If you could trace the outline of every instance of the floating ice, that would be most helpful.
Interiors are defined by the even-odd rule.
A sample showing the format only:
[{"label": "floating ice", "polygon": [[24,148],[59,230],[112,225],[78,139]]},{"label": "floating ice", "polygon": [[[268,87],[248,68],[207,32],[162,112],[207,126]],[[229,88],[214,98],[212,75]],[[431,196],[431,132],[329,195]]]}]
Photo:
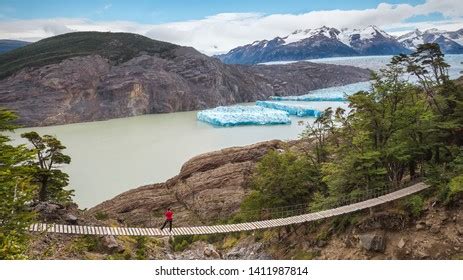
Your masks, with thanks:
[{"label": "floating ice", "polygon": [[287,101],[334,101],[347,101],[346,97],[355,93],[362,90],[369,90],[371,86],[371,82],[361,82],[343,86],[333,87],[315,90],[311,91],[307,94],[298,96],[284,96],[286,97],[278,96],[272,96],[270,100]]},{"label": "floating ice", "polygon": [[316,102],[317,101],[338,102],[343,102],[347,101],[347,98],[343,97],[326,97],[306,95],[301,95],[303,96],[284,96],[286,97],[278,96],[271,96],[270,98],[271,100],[280,101],[312,101]]},{"label": "floating ice", "polygon": [[279,102],[265,101],[257,101],[256,104],[258,106],[279,110],[285,111],[291,115],[295,115],[301,117],[309,116],[313,116],[317,117],[321,115],[321,112],[312,108],[311,108],[306,105],[298,105]]},{"label": "floating ice", "polygon": [[262,106],[241,106],[232,106],[226,107],[222,106],[211,109],[200,111],[197,114],[197,119],[201,121],[209,123],[213,125],[220,126],[252,125],[284,124],[290,124],[291,120],[288,113],[284,111],[261,107]]}]

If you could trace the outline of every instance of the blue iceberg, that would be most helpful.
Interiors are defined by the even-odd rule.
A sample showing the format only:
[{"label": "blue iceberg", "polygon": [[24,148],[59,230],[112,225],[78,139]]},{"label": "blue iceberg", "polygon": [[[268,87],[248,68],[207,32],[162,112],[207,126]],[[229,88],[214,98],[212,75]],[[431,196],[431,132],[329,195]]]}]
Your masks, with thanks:
[{"label": "blue iceberg", "polygon": [[371,82],[361,82],[343,86],[333,87],[315,90],[311,91],[307,94],[298,96],[274,96],[270,97],[271,100],[282,101],[330,101],[334,102],[341,101],[347,101],[346,97],[355,93],[359,91],[365,90],[369,90],[371,86]]},{"label": "blue iceberg", "polygon": [[222,106],[211,109],[204,110],[197,112],[197,119],[204,122],[217,126],[226,126],[224,127],[242,125],[258,125],[281,124],[290,124],[291,120],[288,113],[284,111],[276,110],[259,106],[229,106],[228,107]]},{"label": "blue iceberg", "polygon": [[301,117],[306,117],[308,116],[317,117],[321,115],[321,112],[317,110],[311,108],[305,105],[298,105],[279,102],[267,101],[257,101],[256,104],[258,106],[284,111],[291,115],[295,115]]},{"label": "blue iceberg", "polygon": [[317,101],[338,102],[343,102],[347,101],[347,97],[324,97],[315,95],[311,95],[307,94],[308,95],[296,96],[284,96],[286,97],[278,96],[271,96],[270,99],[276,101],[312,101],[317,102]]}]

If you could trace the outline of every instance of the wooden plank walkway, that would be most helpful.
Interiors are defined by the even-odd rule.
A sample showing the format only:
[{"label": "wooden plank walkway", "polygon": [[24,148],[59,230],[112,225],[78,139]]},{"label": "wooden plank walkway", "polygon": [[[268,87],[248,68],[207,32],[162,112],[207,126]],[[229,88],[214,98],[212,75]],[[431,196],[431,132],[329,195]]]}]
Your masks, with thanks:
[{"label": "wooden plank walkway", "polygon": [[173,228],[171,233],[168,229],[161,230],[158,228],[142,228],[120,227],[86,226],[74,225],[52,224],[37,223],[30,226],[29,231],[34,232],[42,232],[81,235],[109,235],[156,236],[166,236],[197,235],[226,233],[244,231],[248,231],[271,228],[314,221],[354,212],[396,200],[421,191],[429,187],[429,186],[423,183],[416,184],[382,196],[364,201],[314,213],[310,213],[283,218],[243,223],[208,226],[185,227]]}]

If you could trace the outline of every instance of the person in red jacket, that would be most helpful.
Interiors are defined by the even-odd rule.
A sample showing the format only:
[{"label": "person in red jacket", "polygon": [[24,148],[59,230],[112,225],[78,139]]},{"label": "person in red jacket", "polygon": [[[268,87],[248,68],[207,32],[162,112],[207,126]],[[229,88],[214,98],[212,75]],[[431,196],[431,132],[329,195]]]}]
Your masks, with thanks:
[{"label": "person in red jacket", "polygon": [[169,230],[171,233],[172,229],[173,213],[169,207],[165,213],[165,218],[166,218],[164,223],[162,227],[161,228],[162,231],[168,223],[169,225]]}]

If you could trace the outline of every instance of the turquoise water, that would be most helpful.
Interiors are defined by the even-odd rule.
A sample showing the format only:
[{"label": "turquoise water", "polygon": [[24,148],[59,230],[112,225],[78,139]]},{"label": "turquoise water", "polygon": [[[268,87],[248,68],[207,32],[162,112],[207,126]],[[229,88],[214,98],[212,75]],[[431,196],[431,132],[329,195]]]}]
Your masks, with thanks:
[{"label": "turquoise water", "polygon": [[[71,164],[63,169],[70,175],[71,186],[75,191],[75,201],[83,208],[93,206],[120,193],[139,186],[164,181],[178,174],[182,164],[194,156],[199,154],[233,146],[240,146],[273,139],[296,139],[304,127],[297,124],[299,120],[313,121],[313,118],[299,118],[291,116],[292,125],[252,126],[242,126],[222,128],[217,128],[210,125],[196,120],[196,111],[165,114],[156,114],[94,122],[45,127],[18,129],[15,134],[16,143],[23,143],[18,135],[23,132],[33,130],[41,134],[49,134],[57,136],[67,148],[68,153],[72,159]],[[318,107],[339,106],[345,106],[345,103],[319,103]]]},{"label": "turquoise water", "polygon": [[[196,120],[196,111],[188,112],[149,115],[96,122],[21,129],[14,134],[15,143],[23,143],[18,134],[27,131],[34,130],[41,134],[49,134],[57,136],[67,147],[67,151],[72,158],[71,164],[64,169],[70,175],[71,187],[76,191],[75,201],[83,208],[93,206],[120,193],[139,186],[163,181],[178,174],[182,164],[195,155],[233,146],[240,146],[273,139],[289,140],[297,138],[305,126],[300,126],[298,121],[313,122],[315,118],[299,118],[291,115],[291,125],[253,126],[243,126],[218,128]],[[318,59],[317,62],[346,64],[365,67],[378,65],[389,62],[385,57],[355,58]],[[347,103],[335,102],[278,101],[294,104],[309,105],[312,109],[322,111],[328,107],[342,107],[347,109]],[[313,93],[332,95],[365,88],[365,82],[341,87],[313,91]],[[452,56],[451,64],[455,66],[452,73],[463,70],[461,63],[463,56]]]}]

